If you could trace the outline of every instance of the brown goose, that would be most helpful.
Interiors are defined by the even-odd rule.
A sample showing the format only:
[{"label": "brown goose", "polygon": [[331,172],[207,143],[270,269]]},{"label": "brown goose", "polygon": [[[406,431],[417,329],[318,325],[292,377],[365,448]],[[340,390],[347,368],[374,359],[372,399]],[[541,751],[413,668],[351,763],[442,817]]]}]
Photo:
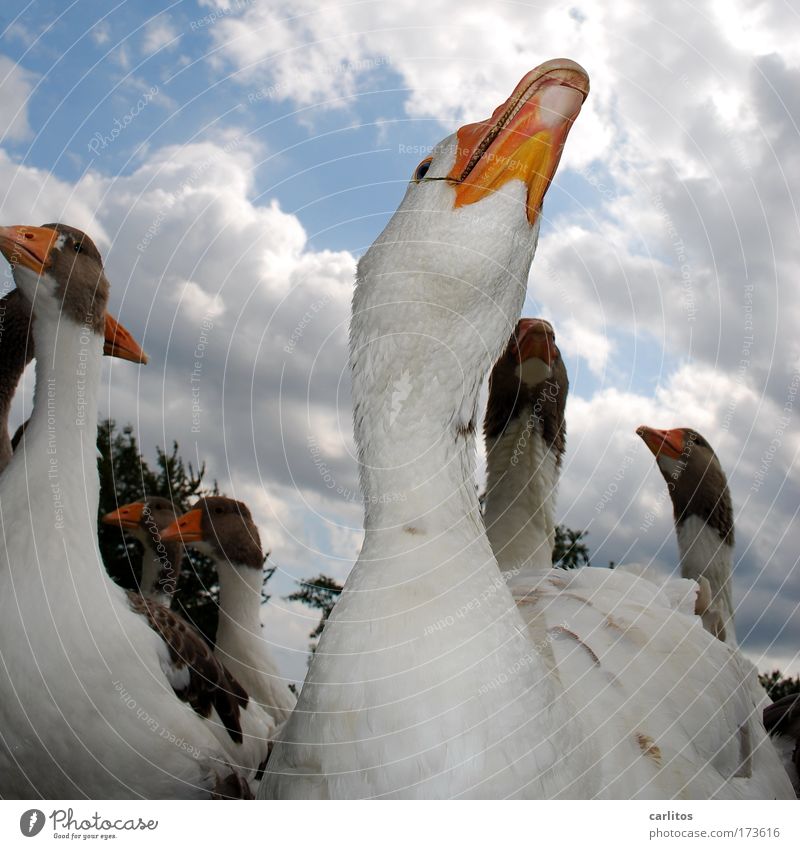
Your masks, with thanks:
[{"label": "brown goose", "polygon": [[[583,742],[593,753],[592,771],[603,777],[593,795],[610,798],[732,797],[784,792],[788,789],[775,755],[763,746],[757,757],[750,753],[750,740],[764,739],[754,672],[732,650],[708,636],[694,612],[699,585],[686,579],[650,581],[630,569],[587,568],[565,571],[551,568],[554,495],[565,444],[564,410],[568,385],[566,370],[556,347],[552,327],[539,319],[522,322],[492,373],[485,426],[490,483],[486,501],[487,533],[526,626],[533,652],[545,656],[562,685],[550,707],[574,733],[583,726]],[[703,688],[686,688],[686,679],[714,681]]]},{"label": "brown goose", "polygon": [[[5,468],[22,436],[27,423],[21,425],[11,439],[8,430],[8,420],[14,394],[25,367],[30,363],[34,355],[33,339],[31,333],[31,305],[15,288],[0,300],[0,473]],[[103,354],[143,364],[147,362],[147,356],[126,329],[107,313]],[[60,224],[47,224],[43,227],[61,232],[70,229]]]},{"label": "brown goose", "polygon": [[171,500],[158,496],[150,496],[144,501],[127,504],[103,516],[102,523],[118,527],[141,543],[143,549],[142,570],[139,586],[142,595],[168,607],[176,587],[181,557],[180,545],[176,542],[163,541],[161,533],[176,520],[176,514]]},{"label": "brown goose", "polygon": [[104,573],[97,542],[99,483],[96,461],[97,405],[109,285],[98,250],[88,236],[72,227],[22,227],[0,228],[0,249],[12,264],[16,285],[32,306],[34,341],[38,359],[34,408],[23,446],[12,458],[0,480],[0,653],[0,728],[5,745],[0,748],[0,796],[37,795],[53,798],[207,797],[218,791],[248,791],[265,758],[274,724],[216,660],[195,631],[164,607],[123,591]]},{"label": "brown goose", "polygon": [[487,534],[501,570],[545,571],[551,568],[555,529],[554,517],[558,478],[566,445],[565,407],[569,386],[566,368],[556,343],[552,325],[543,319],[523,318],[490,375],[488,404],[484,422],[488,476],[484,512]]},{"label": "brown goose", "polygon": [[[732,593],[734,526],[732,499],[726,477],[718,458],[706,439],[692,428],[658,429],[642,426],[636,431],[654,455],[667,485],[672,502],[681,564],[681,574],[708,587],[708,599],[700,610],[704,627],[722,641],[736,647]],[[800,742],[800,697],[787,696],[772,705],[756,680],[753,668],[749,677],[754,697],[763,709],[763,720],[772,742],[791,780],[796,793],[800,792]],[[742,656],[742,665],[753,666]]]},{"label": "brown goose", "polygon": [[11,439],[8,430],[8,420],[15,391],[24,370],[33,357],[33,343],[29,336],[30,316],[30,305],[16,288],[0,299],[0,472],[5,468],[11,458],[13,452]]},{"label": "brown goose", "polygon": [[710,588],[710,602],[702,612],[704,627],[721,640],[736,646],[732,597],[732,580],[734,537],[733,507],[726,476],[715,453],[706,439],[690,427],[661,430],[641,425],[636,431],[654,455],[658,466],[667,484],[673,507],[682,576],[699,581],[705,578]]},{"label": "brown goose", "polygon": [[221,496],[202,498],[194,507],[163,532],[162,539],[168,545],[180,540],[213,559],[220,583],[219,622],[215,643],[215,655],[245,687],[253,698],[279,723],[287,720],[297,700],[281,676],[264,635],[260,617],[265,561],[258,530],[245,503]]},{"label": "brown goose", "polygon": [[800,799],[800,694],[795,693],[788,695],[769,705],[763,711],[764,723],[791,779],[796,794]]}]

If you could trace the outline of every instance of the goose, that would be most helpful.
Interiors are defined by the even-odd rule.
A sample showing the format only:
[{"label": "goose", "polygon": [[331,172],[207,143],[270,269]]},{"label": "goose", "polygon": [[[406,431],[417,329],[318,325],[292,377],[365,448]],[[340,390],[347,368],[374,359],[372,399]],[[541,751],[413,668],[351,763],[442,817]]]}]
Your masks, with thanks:
[{"label": "goose", "polygon": [[[30,334],[31,316],[30,304],[17,289],[13,289],[0,300],[0,473],[5,468],[22,436],[27,422],[19,426],[12,440],[9,434],[8,424],[13,398],[20,379],[27,365],[32,361],[34,354],[32,338]],[[110,314],[106,313],[105,324],[104,355],[146,364],[147,357],[126,329]]]},{"label": "goose", "polygon": [[620,569],[586,568],[568,571],[551,568],[554,495],[565,438],[564,411],[569,382],[549,325],[524,321],[492,373],[485,425],[490,483],[485,506],[489,536],[534,648],[546,656],[563,689],[560,695],[561,710],[577,722],[596,756],[590,768],[599,778],[598,798],[787,798],[786,776],[765,738],[756,691],[755,672],[738,653],[707,634],[695,612],[700,587],[689,579],[657,581]]},{"label": "goose", "polygon": [[267,752],[273,724],[213,656],[199,635],[164,607],[115,586],[103,568],[97,541],[99,482],[96,460],[97,404],[108,283],[99,253],[90,238],[79,230],[61,225],[52,228],[0,227],[0,250],[11,263],[16,286],[32,305],[37,363],[34,408],[24,442],[0,479],[0,794],[4,797],[88,798],[208,798],[214,795],[251,795]]},{"label": "goose", "polygon": [[[663,430],[641,425],[636,431],[653,454],[667,485],[673,509],[682,575],[700,582],[707,590],[707,597],[700,610],[704,626],[711,634],[735,648],[738,644],[735,633],[732,597],[733,556],[735,533],[732,500],[726,476],[719,459],[707,439],[692,428],[684,427]],[[788,696],[773,704],[757,679],[757,672],[750,661],[741,655],[741,663],[750,669],[749,680],[754,689],[753,697],[761,709],[764,725],[797,793],[800,788],[798,773],[798,739],[800,735],[799,711]]]},{"label": "goose", "polygon": [[772,741],[779,753],[783,764],[792,781],[796,796],[800,799],[800,694],[795,693],[788,695],[765,707],[763,713],[765,726],[771,737]]},{"label": "goose", "polygon": [[264,557],[258,532],[247,505],[225,496],[211,496],[199,500],[194,507],[164,530],[162,538],[166,546],[181,541],[212,559],[216,568],[220,585],[219,604],[219,623],[215,641],[215,655],[278,724],[287,720],[297,700],[281,676],[267,641],[263,637],[261,619]]},{"label": "goose", "polygon": [[13,398],[19,381],[26,366],[33,359],[33,346],[29,342],[30,306],[17,289],[13,289],[0,300],[0,473],[6,467],[13,453],[12,444],[8,429],[8,424]]},{"label": "goose", "polygon": [[[578,773],[581,792],[591,793],[590,752],[584,751],[568,717],[559,715],[554,682],[528,644],[521,618],[502,580],[486,536],[474,483],[476,405],[482,381],[519,320],[540,226],[542,200],[557,167],[564,142],[588,92],[587,72],[570,60],[552,60],[529,72],[490,119],[463,127],[443,141],[418,165],[398,210],[358,264],[350,329],[354,429],[365,509],[363,547],[322,634],[295,709],[275,743],[259,793],[264,798],[459,798],[557,797]],[[562,753],[575,752],[568,770]]]},{"label": "goose", "polygon": [[732,598],[732,581],[734,538],[733,506],[727,479],[718,458],[707,440],[692,428],[657,429],[641,425],[636,431],[653,454],[659,469],[667,484],[673,510],[682,576],[696,580],[703,578],[709,583],[710,601],[703,613],[703,622],[709,632],[733,646],[737,646]]},{"label": "goose", "polygon": [[170,499],[158,496],[151,496],[143,501],[126,504],[101,517],[104,524],[118,527],[141,543],[143,551],[142,570],[139,586],[142,595],[169,608],[176,587],[181,556],[179,543],[162,539],[162,532],[176,520],[176,512]]},{"label": "goose", "polygon": [[566,444],[565,404],[569,386],[567,372],[557,345],[552,325],[543,319],[525,318],[520,321],[503,354],[493,368],[489,383],[489,395],[484,422],[484,436],[487,453],[487,490],[484,507],[487,536],[503,573],[523,570],[546,571],[552,567],[552,555],[555,539],[555,502],[558,479]]}]

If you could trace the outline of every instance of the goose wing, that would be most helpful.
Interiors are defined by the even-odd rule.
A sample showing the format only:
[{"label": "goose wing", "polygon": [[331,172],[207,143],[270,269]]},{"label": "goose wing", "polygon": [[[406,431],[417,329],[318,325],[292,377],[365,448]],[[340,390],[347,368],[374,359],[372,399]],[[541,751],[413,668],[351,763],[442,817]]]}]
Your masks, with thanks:
[{"label": "goose wing", "polygon": [[789,781],[764,731],[756,696],[755,672],[736,651],[711,636],[693,612],[699,585],[683,578],[657,583],[626,571],[586,568],[577,570],[552,570],[538,577],[516,576],[509,585],[535,644],[550,656],[553,668],[584,727],[589,730],[603,778],[601,796],[613,798],[789,798]]}]

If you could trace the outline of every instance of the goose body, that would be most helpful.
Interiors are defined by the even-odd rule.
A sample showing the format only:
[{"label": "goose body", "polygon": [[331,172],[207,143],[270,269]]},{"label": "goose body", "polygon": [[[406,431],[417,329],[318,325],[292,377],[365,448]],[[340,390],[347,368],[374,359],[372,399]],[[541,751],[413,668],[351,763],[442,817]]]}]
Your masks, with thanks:
[{"label": "goose body", "polygon": [[[590,768],[598,780],[592,796],[602,798],[788,798],[787,780],[761,726],[755,671],[736,650],[711,637],[695,612],[699,585],[688,579],[649,580],[647,572],[593,568],[563,570],[551,568],[553,512],[565,431],[563,419],[567,387],[566,375],[551,330],[539,323],[538,341],[531,338],[532,323],[520,327],[493,372],[485,426],[489,472],[485,509],[488,533],[534,648],[546,656],[565,706],[596,757]],[[520,454],[513,465],[509,459],[507,431]],[[557,385],[548,395],[559,399],[548,403],[545,388],[548,381]],[[527,422],[527,438],[519,440],[520,421]]]},{"label": "goose body", "polygon": [[287,719],[295,705],[296,698],[281,675],[263,631],[261,620],[264,557],[258,532],[248,508],[241,502],[222,496],[213,496],[202,499],[189,511],[164,530],[162,538],[168,546],[181,540],[212,559],[216,568],[220,585],[219,604],[219,620],[214,652],[218,659],[246,689],[251,697],[279,724]]},{"label": "goose body", "polygon": [[365,536],[362,550],[323,632],[296,707],[275,745],[260,793],[269,798],[462,798],[559,796],[570,783],[561,752],[575,751],[570,768],[583,775],[592,759],[562,712],[540,657],[531,651],[485,535],[474,485],[476,403],[482,379],[517,321],[535,248],[542,197],[556,167],[565,136],[589,88],[584,70],[560,59],[531,71],[488,121],[464,127],[443,142],[418,167],[399,209],[359,264],[351,319],[354,425],[365,505]]},{"label": "goose body", "polygon": [[13,261],[16,284],[33,308],[37,366],[34,408],[22,447],[15,454],[0,481],[0,729],[0,796],[57,798],[206,797],[236,782],[242,791],[266,755],[266,735],[273,729],[251,707],[244,692],[206,652],[201,674],[187,661],[204,654],[198,637],[157,604],[152,610],[117,586],[106,576],[97,545],[98,474],[96,464],[97,401],[108,285],[97,249],[81,231],[54,225],[47,228],[4,228],[0,233],[0,248]]}]

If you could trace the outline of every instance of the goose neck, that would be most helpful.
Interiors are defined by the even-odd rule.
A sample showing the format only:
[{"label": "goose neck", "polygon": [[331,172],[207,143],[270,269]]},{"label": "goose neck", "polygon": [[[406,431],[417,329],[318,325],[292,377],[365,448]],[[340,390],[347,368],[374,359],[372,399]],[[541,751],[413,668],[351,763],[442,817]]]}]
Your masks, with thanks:
[{"label": "goose neck", "polygon": [[732,593],[733,546],[721,538],[718,532],[699,517],[692,515],[681,522],[676,531],[680,557],[682,577],[696,579],[701,576],[706,578],[710,585],[712,597],[712,606],[716,608],[722,616],[727,642],[734,642],[734,614]]},{"label": "goose neck", "polygon": [[99,487],[96,460],[97,414],[97,394],[102,358],[103,338],[93,331],[90,325],[80,326],[68,319],[63,319],[54,326],[48,321],[42,320],[35,322],[33,330],[37,360],[33,409],[24,444],[26,457],[21,460],[30,469],[36,469],[44,458],[48,479],[55,486],[60,478],[61,485],[87,491],[85,496],[69,500],[64,506],[66,513],[74,509],[83,514],[88,507],[96,513]]},{"label": "goose neck", "polygon": [[544,572],[552,567],[552,555],[555,539],[555,523],[554,518],[557,481],[557,459],[553,450],[548,447],[534,419],[521,415],[508,425],[501,435],[488,446],[487,469],[487,489],[484,507],[484,518],[488,537],[500,567],[505,572]]},{"label": "goose neck", "polygon": [[220,558],[214,558],[220,586],[219,602],[220,606],[219,631],[217,639],[218,644],[229,631],[238,631],[243,630],[258,633],[261,627],[260,613],[262,604],[263,570],[239,564],[234,564]]}]

